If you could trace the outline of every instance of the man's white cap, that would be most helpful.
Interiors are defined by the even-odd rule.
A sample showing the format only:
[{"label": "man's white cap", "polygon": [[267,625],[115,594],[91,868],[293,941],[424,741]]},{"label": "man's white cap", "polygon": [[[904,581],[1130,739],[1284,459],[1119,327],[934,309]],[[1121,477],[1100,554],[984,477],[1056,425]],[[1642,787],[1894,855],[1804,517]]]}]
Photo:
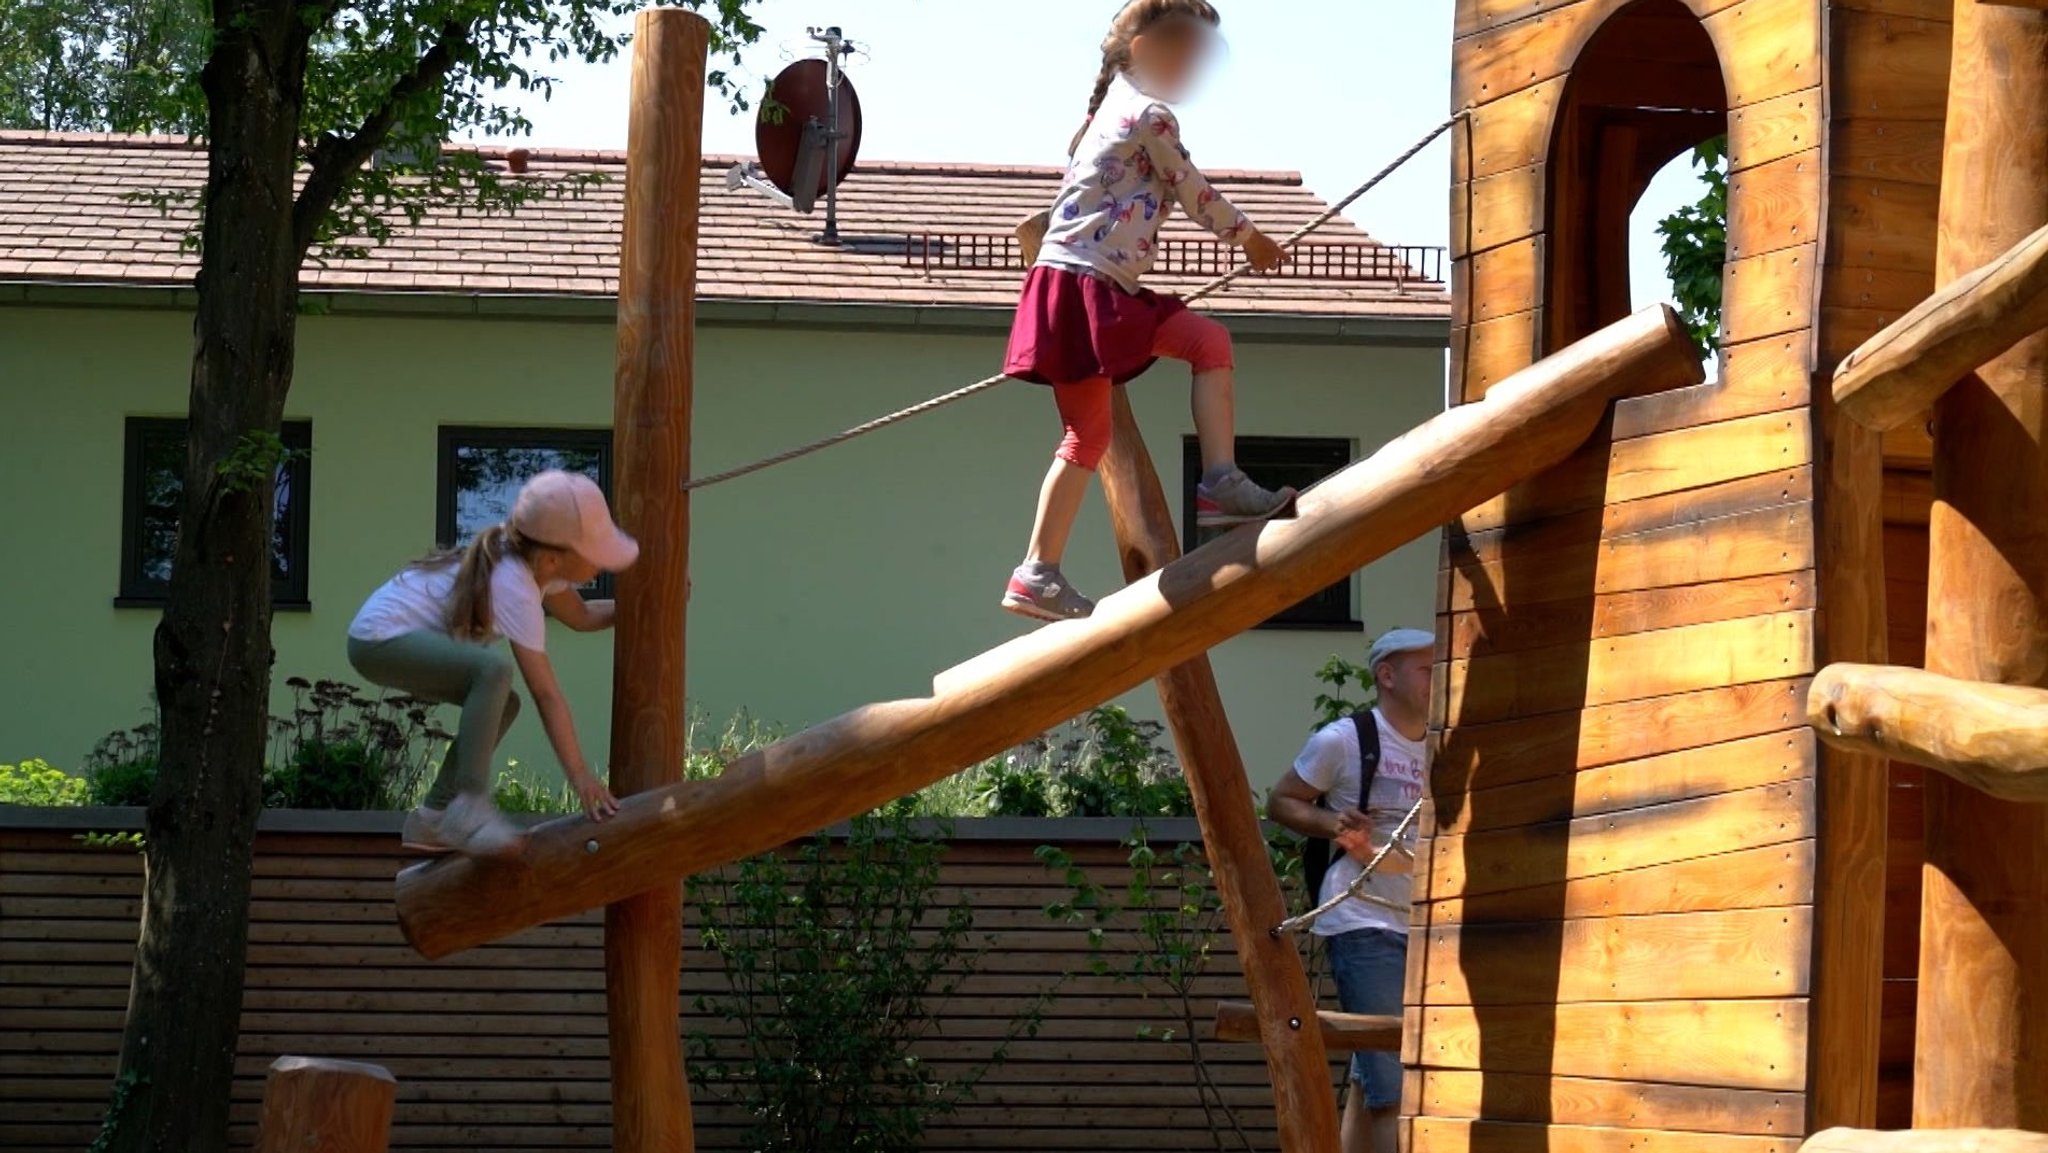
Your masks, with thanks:
[{"label": "man's white cap", "polygon": [[585,475],[550,469],[531,478],[519,492],[510,519],[511,526],[530,541],[571,551],[604,572],[621,572],[632,565],[640,552],[637,542],[615,526],[600,487]]},{"label": "man's white cap", "polygon": [[1434,648],[1436,638],[1432,632],[1410,628],[1396,628],[1385,633],[1374,642],[1369,653],[1367,667],[1376,675],[1381,664],[1400,654]]}]

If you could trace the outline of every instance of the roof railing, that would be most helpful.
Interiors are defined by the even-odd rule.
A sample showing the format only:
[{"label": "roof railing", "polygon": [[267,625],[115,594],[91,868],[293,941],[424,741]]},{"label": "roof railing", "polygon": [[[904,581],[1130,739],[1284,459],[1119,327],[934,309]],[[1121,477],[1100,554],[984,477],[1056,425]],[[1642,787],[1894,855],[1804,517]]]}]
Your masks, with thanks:
[{"label": "roof railing", "polygon": [[[1273,276],[1334,282],[1393,284],[1398,291],[1412,286],[1442,287],[1448,251],[1442,246],[1391,246],[1370,242],[1300,243],[1291,250],[1288,262]],[[925,233],[905,234],[900,245],[905,264],[929,276],[949,270],[991,271],[1022,271],[1023,263],[1019,241],[1009,233]],[[1153,271],[1157,276],[1212,277],[1227,272],[1243,259],[1236,247],[1215,239],[1166,238],[1159,242]]]}]

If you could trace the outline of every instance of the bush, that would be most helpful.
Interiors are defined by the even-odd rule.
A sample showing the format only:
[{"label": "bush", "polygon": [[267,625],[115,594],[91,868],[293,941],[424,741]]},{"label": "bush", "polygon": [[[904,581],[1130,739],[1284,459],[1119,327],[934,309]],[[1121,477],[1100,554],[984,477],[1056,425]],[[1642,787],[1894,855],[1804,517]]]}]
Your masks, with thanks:
[{"label": "bush", "polygon": [[517,762],[512,762],[512,769],[499,774],[493,786],[493,801],[502,812],[514,814],[562,815],[582,812],[582,804],[574,791],[564,781],[552,790],[545,786],[527,782],[516,774]]},{"label": "bush", "polygon": [[[1316,680],[1330,687],[1313,698],[1317,718],[1314,727],[1319,728],[1373,707],[1377,698],[1376,678],[1372,670],[1361,664],[1333,655],[1315,673]],[[1351,701],[1346,695],[1354,685],[1363,696],[1363,701]]]},{"label": "bush", "polygon": [[[1156,849],[1142,820],[1127,837],[1129,880],[1120,893],[1100,884],[1060,846],[1039,846],[1036,857],[1070,888],[1068,899],[1045,906],[1045,915],[1060,923],[1087,927],[1093,973],[1139,989],[1160,1020],[1137,1027],[1138,1038],[1180,1047],[1217,1149],[1254,1148],[1238,1112],[1213,1075],[1200,1023],[1213,1007],[1195,994],[1218,948],[1227,948],[1227,925],[1212,868],[1199,844],[1181,843],[1168,850]],[[1295,846],[1278,837],[1268,840],[1267,851],[1286,895],[1298,894],[1302,882]],[[1296,939],[1297,948],[1310,948],[1313,942],[1304,933]]]},{"label": "bush", "polygon": [[0,805],[14,805],[38,807],[66,807],[87,804],[88,782],[82,778],[69,775],[39,759],[27,759],[18,765],[0,764]]},{"label": "bush", "polygon": [[265,782],[266,804],[274,808],[360,810],[384,810],[410,807],[423,789],[433,767],[435,746],[453,738],[435,721],[432,704],[408,696],[366,697],[350,683],[326,680],[315,683],[295,676],[286,682],[293,694],[293,715],[272,720],[273,757]]},{"label": "bush", "polygon": [[153,722],[109,734],[98,742],[85,759],[83,771],[88,783],[88,803],[101,806],[140,807],[148,804],[156,782],[159,758],[158,728]]},{"label": "bush", "polygon": [[749,1119],[746,1148],[763,1153],[889,1153],[916,1149],[927,1126],[971,1097],[981,1076],[1005,1059],[1011,1041],[1036,1032],[1050,989],[1033,1010],[1011,1023],[980,1065],[958,1072],[924,1063],[915,1048],[938,1027],[941,1005],[975,975],[988,942],[974,940],[974,911],[964,895],[948,906],[937,902],[943,843],[918,826],[912,802],[904,801],[854,820],[843,844],[821,835],[782,853],[770,853],[689,881],[691,903],[703,912],[705,946],[719,955],[731,990],[696,998],[696,1013],[736,1025],[728,1037],[690,1036],[695,1073],[709,1092],[743,1107]]},{"label": "bush", "polygon": [[1163,727],[1156,722],[1133,720],[1126,709],[1114,705],[1098,708],[1062,728],[978,768],[984,784],[979,800],[988,815],[1016,817],[1170,817],[1192,815],[1192,797],[1175,758],[1162,744]]}]

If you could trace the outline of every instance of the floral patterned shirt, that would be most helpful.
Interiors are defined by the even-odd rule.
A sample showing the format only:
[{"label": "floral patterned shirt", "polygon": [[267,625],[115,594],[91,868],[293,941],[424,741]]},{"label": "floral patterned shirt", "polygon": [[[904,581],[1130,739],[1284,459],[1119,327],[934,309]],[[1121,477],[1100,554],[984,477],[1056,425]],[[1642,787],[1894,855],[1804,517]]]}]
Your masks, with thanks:
[{"label": "floral patterned shirt", "polygon": [[1165,105],[1142,92],[1124,73],[1116,76],[1100,109],[1085,130],[1053,208],[1049,227],[1037,263],[1079,272],[1096,272],[1132,292],[1153,264],[1158,234],[1174,203],[1222,240],[1236,244],[1253,230],[1248,218],[1223,198],[1195,166],[1180,141],[1178,121]]}]

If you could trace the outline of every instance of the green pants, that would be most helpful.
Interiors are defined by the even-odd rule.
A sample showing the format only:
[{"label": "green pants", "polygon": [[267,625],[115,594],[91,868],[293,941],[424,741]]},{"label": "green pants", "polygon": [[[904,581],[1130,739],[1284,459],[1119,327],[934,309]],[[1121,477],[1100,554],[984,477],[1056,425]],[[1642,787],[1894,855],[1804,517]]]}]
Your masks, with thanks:
[{"label": "green pants", "polygon": [[454,742],[449,747],[425,801],[426,807],[443,808],[460,793],[490,795],[494,752],[518,714],[520,702],[512,687],[517,666],[505,647],[465,642],[440,632],[420,631],[383,641],[348,640],[347,656],[358,673],[374,684],[433,702],[461,706],[461,716]]}]

